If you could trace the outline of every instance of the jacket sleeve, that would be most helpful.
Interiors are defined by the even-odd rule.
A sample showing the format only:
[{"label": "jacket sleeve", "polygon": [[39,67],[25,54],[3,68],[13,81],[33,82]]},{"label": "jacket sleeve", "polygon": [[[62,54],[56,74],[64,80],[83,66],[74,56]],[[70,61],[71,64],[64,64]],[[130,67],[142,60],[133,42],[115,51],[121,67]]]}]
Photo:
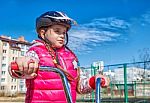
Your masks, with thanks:
[{"label": "jacket sleeve", "polygon": [[[77,87],[77,92],[80,94],[84,94],[91,93],[94,89],[95,91],[96,83],[96,76],[87,77],[85,72],[82,71],[84,70],[80,70],[80,76]],[[102,77],[101,79],[101,83],[100,84],[102,88],[105,88],[107,83],[107,82],[106,78]]]},{"label": "jacket sleeve", "polygon": [[90,83],[90,78],[87,77],[85,73],[86,72],[82,72],[84,71],[80,69],[80,75],[79,80],[77,86],[77,92],[80,94],[84,94],[91,93],[94,89],[91,87],[89,81]]}]

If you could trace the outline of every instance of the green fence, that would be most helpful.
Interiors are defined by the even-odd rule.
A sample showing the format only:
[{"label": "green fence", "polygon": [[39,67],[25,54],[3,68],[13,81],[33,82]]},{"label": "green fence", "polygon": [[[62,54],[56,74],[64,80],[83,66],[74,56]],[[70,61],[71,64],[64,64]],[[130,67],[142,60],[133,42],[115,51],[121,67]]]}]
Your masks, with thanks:
[{"label": "green fence", "polygon": [[[101,91],[102,103],[141,103],[150,103],[150,61],[146,61],[144,62],[140,62],[128,63],[120,64],[108,65],[104,66],[104,69],[103,74],[109,77],[111,81],[109,87],[107,88],[102,88]],[[85,102],[94,103],[95,99],[95,94],[93,90],[93,93],[82,96],[79,96],[78,101]],[[96,67],[92,66],[89,68],[85,68],[84,70],[85,72],[90,72],[90,76],[92,75],[96,75],[97,74],[100,67],[98,66]]]}]

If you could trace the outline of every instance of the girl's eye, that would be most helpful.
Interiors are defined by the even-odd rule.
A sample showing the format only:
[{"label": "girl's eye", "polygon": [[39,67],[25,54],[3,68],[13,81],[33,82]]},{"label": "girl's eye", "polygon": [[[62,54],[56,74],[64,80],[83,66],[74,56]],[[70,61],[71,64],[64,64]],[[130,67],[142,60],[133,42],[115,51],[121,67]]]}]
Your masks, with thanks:
[{"label": "girl's eye", "polygon": [[60,34],[64,34],[65,36],[66,32],[63,32],[56,30],[55,33]]},{"label": "girl's eye", "polygon": [[59,31],[54,31],[57,33],[59,33]]},{"label": "girl's eye", "polygon": [[66,32],[63,32],[63,34],[66,34]]}]

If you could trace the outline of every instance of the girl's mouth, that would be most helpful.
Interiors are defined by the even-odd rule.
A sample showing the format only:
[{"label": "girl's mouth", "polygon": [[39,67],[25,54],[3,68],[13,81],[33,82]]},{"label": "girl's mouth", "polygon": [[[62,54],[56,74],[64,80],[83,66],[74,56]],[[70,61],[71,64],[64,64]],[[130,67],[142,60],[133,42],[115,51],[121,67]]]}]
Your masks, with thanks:
[{"label": "girl's mouth", "polygon": [[62,44],[63,42],[64,44],[64,40],[58,40],[58,42]]}]

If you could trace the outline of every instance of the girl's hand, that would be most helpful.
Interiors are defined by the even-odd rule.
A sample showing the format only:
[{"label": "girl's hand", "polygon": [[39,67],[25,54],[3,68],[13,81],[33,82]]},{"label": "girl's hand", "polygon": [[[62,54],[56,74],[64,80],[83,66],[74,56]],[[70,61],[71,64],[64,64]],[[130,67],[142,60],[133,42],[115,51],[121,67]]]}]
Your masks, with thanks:
[{"label": "girl's hand", "polygon": [[101,74],[97,74],[96,76],[96,80],[97,78],[101,78],[101,87],[108,87],[110,83],[110,79],[107,77]]},{"label": "girl's hand", "polygon": [[20,73],[24,75],[28,75],[32,77],[33,77],[37,76],[37,72],[39,64],[38,66],[38,60],[34,59],[30,57],[18,57],[15,62],[17,63],[18,67]]}]

